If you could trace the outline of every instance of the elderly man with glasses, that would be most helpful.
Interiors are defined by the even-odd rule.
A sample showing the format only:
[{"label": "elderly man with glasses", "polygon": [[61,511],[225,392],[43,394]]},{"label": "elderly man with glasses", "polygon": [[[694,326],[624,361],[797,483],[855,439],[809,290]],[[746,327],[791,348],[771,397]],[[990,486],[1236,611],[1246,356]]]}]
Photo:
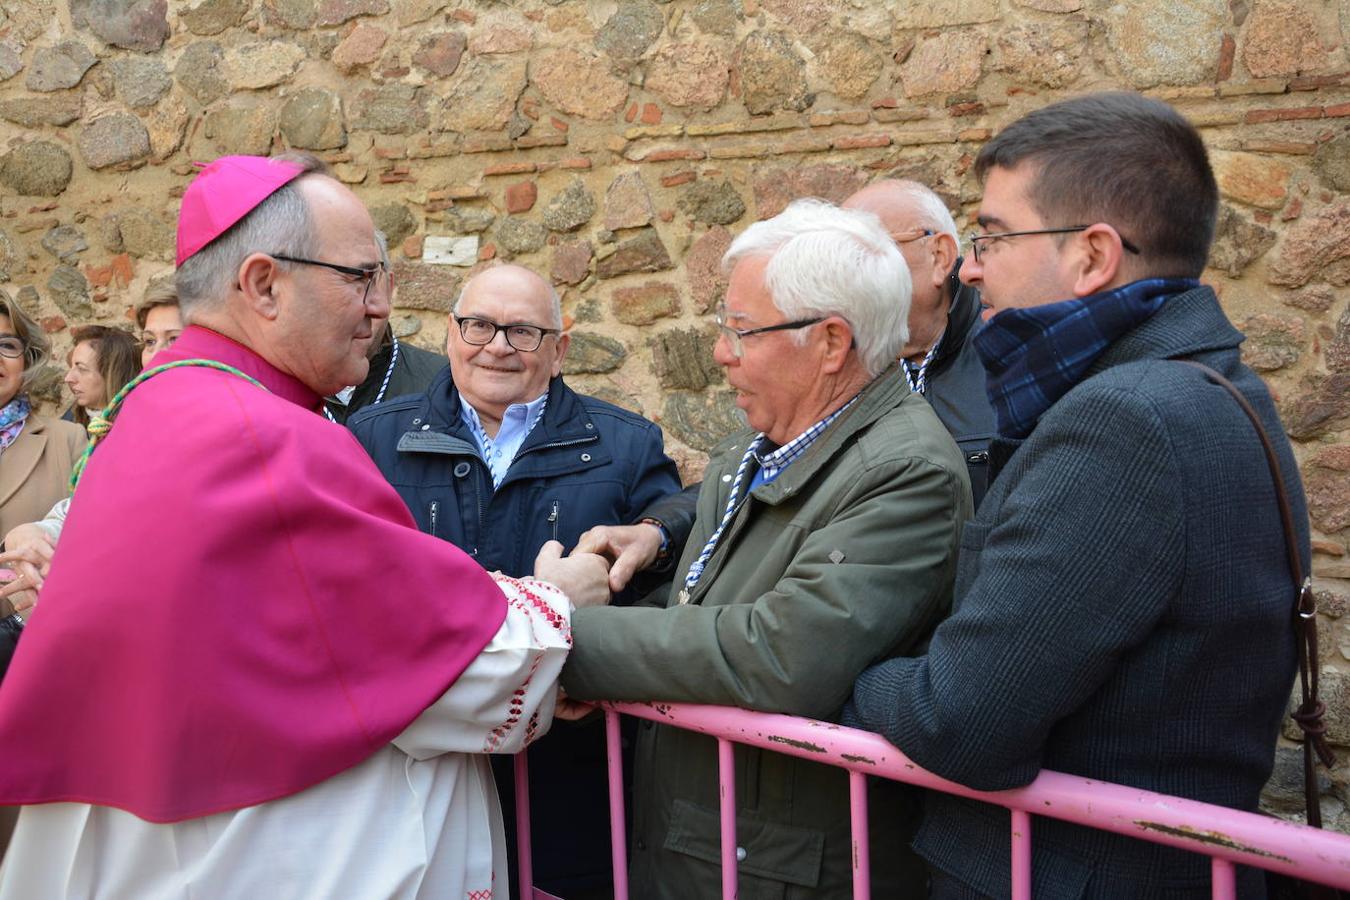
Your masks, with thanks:
[{"label": "elderly man with glasses", "polygon": [[887,179],[870,184],[843,201],[843,207],[865,210],[878,216],[906,259],[914,285],[909,320],[910,337],[901,353],[904,375],[912,389],[926,398],[961,448],[970,476],[977,509],[986,489],[989,444],[995,433],[994,415],[985,390],[985,371],[974,348],[974,338],[979,333],[981,307],[978,290],[959,281],[962,262],[956,225],[943,200],[929,188],[914,181]]},{"label": "elderly man with glasses", "polygon": [[[841,204],[846,209],[859,209],[876,215],[904,257],[911,276],[912,290],[908,321],[909,336],[902,350],[897,377],[904,379],[912,390],[927,399],[960,448],[967,467],[976,509],[985,493],[989,444],[995,433],[994,414],[985,390],[985,371],[974,349],[974,338],[979,333],[981,305],[978,289],[960,282],[961,259],[956,224],[941,198],[928,187],[910,180],[883,179],[857,191]],[[621,589],[633,573],[653,564],[663,543],[677,555],[688,534],[687,526],[695,506],[698,486],[694,484],[679,494],[662,500],[642,512],[643,524],[597,528],[583,538],[582,545],[615,557],[611,572],[611,588]]]},{"label": "elderly man with glasses", "polygon": [[[696,518],[669,594],[661,604],[575,615],[573,654],[563,673],[563,688],[572,699],[673,701],[724,705],[828,719],[838,716],[857,675],[873,662],[917,651],[949,607],[961,523],[971,515],[970,489],[964,459],[928,403],[912,392],[896,361],[906,341],[911,278],[901,253],[875,216],[804,199],[736,238],[722,262],[730,277],[715,352],[750,426],[714,449],[698,499]],[[736,790],[741,897],[836,898],[852,897],[847,773],[798,759],[738,746]],[[631,875],[633,896],[676,899],[717,896],[720,881],[716,742],[697,733],[644,725],[637,746]],[[873,884],[877,897],[923,897],[927,878],[907,845],[918,812],[913,799],[897,784],[873,779]]]},{"label": "elderly man with glasses", "polygon": [[[639,415],[573,391],[560,376],[570,337],[563,328],[558,295],[542,277],[520,266],[502,264],[470,278],[454,306],[447,342],[448,365],[424,392],[368,408],[350,418],[349,427],[408,506],[422,531],[460,546],[488,570],[527,575],[542,544],[555,539],[570,548],[592,525],[632,523],[647,505],[680,488],[676,466],[664,453],[661,429]],[[554,893],[570,895],[607,886],[610,868],[605,807],[605,754],[602,728],[558,727],[530,753],[538,847],[534,858],[536,883]],[[498,785],[508,805],[513,793],[509,759],[498,760]],[[616,596],[617,603],[633,602],[635,590]]]}]

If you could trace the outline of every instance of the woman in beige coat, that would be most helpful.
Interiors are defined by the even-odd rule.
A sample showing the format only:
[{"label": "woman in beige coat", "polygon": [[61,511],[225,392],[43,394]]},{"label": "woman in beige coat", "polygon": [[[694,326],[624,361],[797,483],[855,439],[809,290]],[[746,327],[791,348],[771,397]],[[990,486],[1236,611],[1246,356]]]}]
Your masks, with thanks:
[{"label": "woman in beige coat", "polygon": [[50,342],[40,327],[12,301],[0,294],[0,535],[18,525],[41,519],[55,503],[69,493],[68,481],[73,464],[83,451],[86,441],[84,429],[79,425],[39,415],[32,411],[26,392],[36,374],[50,354]]},{"label": "woman in beige coat", "polygon": [[[40,327],[4,294],[0,292],[0,534],[8,533],[15,526],[41,519],[53,504],[69,494],[69,473],[86,445],[85,431],[82,426],[32,413],[27,391],[37,373],[50,354],[50,342]],[[4,854],[17,812],[14,808],[0,809],[0,858]],[[0,599],[0,616],[11,612],[9,601]]]}]

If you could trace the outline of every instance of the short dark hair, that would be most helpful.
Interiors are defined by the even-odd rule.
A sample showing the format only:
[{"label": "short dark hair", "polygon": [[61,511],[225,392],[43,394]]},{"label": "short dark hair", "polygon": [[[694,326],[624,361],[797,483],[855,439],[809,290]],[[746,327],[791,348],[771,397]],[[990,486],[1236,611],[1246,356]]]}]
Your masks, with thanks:
[{"label": "short dark hair", "polygon": [[1012,169],[1024,164],[1036,167],[1028,198],[1046,223],[1056,227],[1107,222],[1141,250],[1141,259],[1150,276],[1198,277],[1204,269],[1214,234],[1218,208],[1218,188],[1202,141],[1196,129],[1171,106],[1135,93],[1110,92],[1093,94],[1049,105],[1015,121],[984,145],[975,163],[975,174],[983,182],[991,168]]}]

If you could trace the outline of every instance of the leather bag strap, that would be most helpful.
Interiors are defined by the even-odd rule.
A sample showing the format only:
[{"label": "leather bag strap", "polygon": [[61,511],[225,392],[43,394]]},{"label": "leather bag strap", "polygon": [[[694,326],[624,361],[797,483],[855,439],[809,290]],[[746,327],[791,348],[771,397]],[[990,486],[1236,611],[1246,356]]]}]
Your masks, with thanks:
[{"label": "leather bag strap", "polygon": [[1291,506],[1274,447],[1258,415],[1244,395],[1225,377],[1210,367],[1193,360],[1176,360],[1201,371],[1209,381],[1221,387],[1231,395],[1251,422],[1261,442],[1271,474],[1285,541],[1288,564],[1295,594],[1293,621],[1296,639],[1302,702],[1291,717],[1303,732],[1304,790],[1308,825],[1321,828],[1321,821],[1314,753],[1328,769],[1334,767],[1336,761],[1326,740],[1325,707],[1318,697],[1318,655],[1316,614],[1317,610],[1310,579],[1304,572],[1297,544]]}]

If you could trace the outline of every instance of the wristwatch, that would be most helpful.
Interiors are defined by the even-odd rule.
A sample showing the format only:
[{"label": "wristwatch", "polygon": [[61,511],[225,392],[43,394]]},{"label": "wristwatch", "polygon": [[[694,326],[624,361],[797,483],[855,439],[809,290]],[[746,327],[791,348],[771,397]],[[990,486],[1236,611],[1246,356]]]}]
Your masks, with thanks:
[{"label": "wristwatch", "polygon": [[652,518],[642,518],[639,523],[652,525],[657,528],[661,539],[661,543],[656,557],[655,562],[663,562],[669,558],[671,554],[671,542],[669,533],[664,525],[659,520]]}]

